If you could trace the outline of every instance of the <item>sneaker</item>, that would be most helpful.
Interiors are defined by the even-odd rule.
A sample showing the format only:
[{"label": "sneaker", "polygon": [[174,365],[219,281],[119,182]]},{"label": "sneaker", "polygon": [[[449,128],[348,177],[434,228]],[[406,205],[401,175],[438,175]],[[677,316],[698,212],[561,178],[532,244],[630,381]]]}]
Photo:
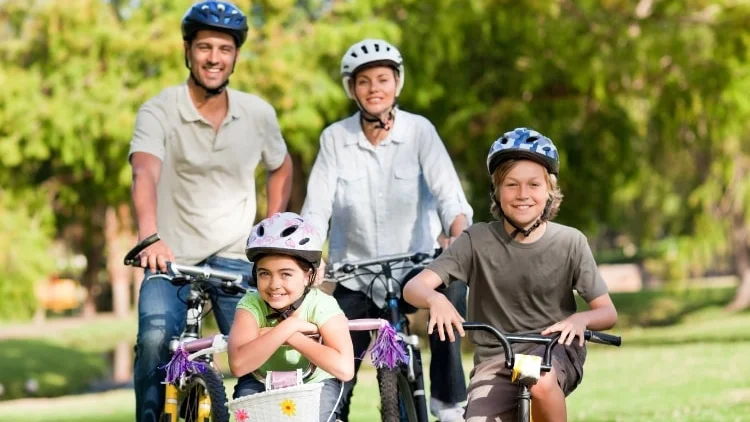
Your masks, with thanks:
[{"label": "sneaker", "polygon": [[464,409],[460,404],[456,403],[450,404],[435,398],[430,398],[430,412],[432,415],[438,417],[439,422],[464,422]]}]

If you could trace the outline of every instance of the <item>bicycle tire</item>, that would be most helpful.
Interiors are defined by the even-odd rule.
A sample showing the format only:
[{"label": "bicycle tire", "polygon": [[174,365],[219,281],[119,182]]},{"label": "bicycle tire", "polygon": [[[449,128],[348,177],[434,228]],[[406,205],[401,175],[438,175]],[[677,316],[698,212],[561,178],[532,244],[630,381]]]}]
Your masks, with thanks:
[{"label": "bicycle tire", "polygon": [[[226,406],[227,400],[222,378],[215,370],[210,370],[204,373],[192,375],[186,384],[184,389],[178,393],[178,405],[179,413],[178,421],[191,422],[229,422],[229,412]],[[201,401],[210,400],[210,413],[209,418],[198,417]]]},{"label": "bicycle tire", "polygon": [[418,418],[416,408],[416,404],[414,400],[413,391],[411,384],[401,371],[398,374],[398,391],[400,414],[400,422],[418,422]]},{"label": "bicycle tire", "polygon": [[401,422],[399,401],[398,386],[399,369],[377,368],[377,377],[381,403],[381,420],[384,422]]}]

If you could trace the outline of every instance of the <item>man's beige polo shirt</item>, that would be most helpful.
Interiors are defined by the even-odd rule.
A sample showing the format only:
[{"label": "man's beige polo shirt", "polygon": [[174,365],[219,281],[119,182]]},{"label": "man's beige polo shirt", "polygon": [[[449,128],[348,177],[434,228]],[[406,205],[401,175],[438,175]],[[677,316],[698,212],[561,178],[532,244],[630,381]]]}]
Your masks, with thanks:
[{"label": "man's beige polo shirt", "polygon": [[201,116],[190,98],[187,85],[168,88],[144,104],[137,114],[134,134],[131,142],[129,156],[135,152],[146,152],[159,158],[163,163],[157,190],[157,222],[159,234],[174,253],[176,261],[185,264],[195,264],[213,255],[245,260],[244,250],[245,241],[251,230],[256,214],[255,168],[261,160],[268,170],[275,170],[283,163],[287,150],[273,107],[257,96],[227,88],[230,109],[218,132]]}]

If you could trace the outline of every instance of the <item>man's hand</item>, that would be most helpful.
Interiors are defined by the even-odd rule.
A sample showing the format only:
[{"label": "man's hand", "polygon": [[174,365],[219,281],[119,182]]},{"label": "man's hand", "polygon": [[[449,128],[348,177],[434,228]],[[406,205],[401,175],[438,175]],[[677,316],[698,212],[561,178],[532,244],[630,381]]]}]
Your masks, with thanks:
[{"label": "man's hand", "polygon": [[142,251],[139,255],[141,267],[148,268],[154,273],[157,269],[163,272],[167,272],[166,261],[174,261],[174,256],[170,248],[165,244],[163,240],[159,240]]}]

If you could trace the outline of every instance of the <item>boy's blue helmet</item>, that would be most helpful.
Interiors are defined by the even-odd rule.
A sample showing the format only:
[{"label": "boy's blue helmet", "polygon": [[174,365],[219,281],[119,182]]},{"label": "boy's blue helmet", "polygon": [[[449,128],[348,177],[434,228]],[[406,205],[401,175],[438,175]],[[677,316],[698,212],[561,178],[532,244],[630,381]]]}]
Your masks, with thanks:
[{"label": "boy's blue helmet", "polygon": [[186,41],[191,41],[199,30],[214,30],[226,33],[230,35],[234,38],[237,48],[241,47],[247,38],[248,28],[246,16],[235,6],[229,2],[217,1],[205,1],[196,4],[190,7],[183,18],[181,26],[183,39]]},{"label": "boy's blue helmet", "polygon": [[511,159],[529,159],[537,162],[545,166],[550,173],[557,175],[559,172],[559,159],[558,150],[550,139],[535,130],[524,128],[517,128],[504,134],[493,143],[488,154],[487,161],[487,168],[490,175],[492,175],[499,165],[504,161]]}]

